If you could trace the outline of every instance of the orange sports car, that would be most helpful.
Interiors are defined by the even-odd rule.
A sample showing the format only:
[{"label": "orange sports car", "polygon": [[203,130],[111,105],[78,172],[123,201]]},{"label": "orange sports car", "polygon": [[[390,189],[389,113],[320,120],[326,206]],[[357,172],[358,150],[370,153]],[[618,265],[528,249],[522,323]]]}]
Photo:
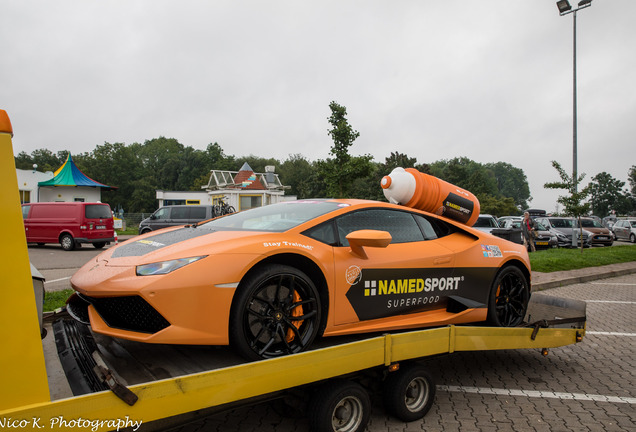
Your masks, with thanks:
[{"label": "orange sports car", "polygon": [[74,318],[91,325],[95,332],[148,343],[231,345],[239,354],[250,359],[270,358],[306,350],[317,337],[489,321],[494,326],[517,326],[523,321],[530,295],[530,262],[524,247],[447,218],[396,204],[361,200],[326,199],[293,201],[256,208],[202,223],[166,229],[139,236],[107,250],[81,268],[70,280],[76,292],[69,298],[67,310]]}]

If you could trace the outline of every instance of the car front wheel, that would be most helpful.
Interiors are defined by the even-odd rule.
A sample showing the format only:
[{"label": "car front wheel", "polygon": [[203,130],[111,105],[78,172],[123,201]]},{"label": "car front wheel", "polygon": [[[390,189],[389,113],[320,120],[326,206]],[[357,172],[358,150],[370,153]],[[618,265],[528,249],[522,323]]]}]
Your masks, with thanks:
[{"label": "car front wheel", "polygon": [[75,247],[75,242],[73,238],[70,234],[65,234],[61,236],[60,241],[61,246],[63,250],[68,251],[72,251]]},{"label": "car front wheel", "polygon": [[632,243],[636,243],[636,235],[632,233],[630,236],[630,242]]},{"label": "car front wheel", "polygon": [[318,333],[321,317],[321,309],[318,291],[310,278],[301,271],[293,267],[277,264],[260,267],[247,276],[238,288],[233,303],[229,326],[230,345],[242,356],[251,360],[256,360],[278,357],[303,351],[310,345]]},{"label": "car front wheel", "polygon": [[519,268],[512,266],[508,266],[499,271],[492,284],[488,308],[488,320],[490,324],[499,327],[513,327],[522,323],[525,316],[530,295],[530,288],[529,283],[523,273]]}]

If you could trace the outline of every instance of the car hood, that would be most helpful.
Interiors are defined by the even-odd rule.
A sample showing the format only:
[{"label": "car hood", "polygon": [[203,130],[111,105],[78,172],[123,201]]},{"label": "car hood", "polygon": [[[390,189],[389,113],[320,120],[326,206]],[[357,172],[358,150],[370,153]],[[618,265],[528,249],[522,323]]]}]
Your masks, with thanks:
[{"label": "car hood", "polygon": [[126,266],[194,256],[236,252],[240,249],[244,251],[250,248],[241,248],[246,242],[253,243],[261,236],[272,236],[270,232],[211,230],[198,227],[181,227],[183,228],[161,230],[133,238],[110,249],[98,256],[98,260],[106,260],[109,266]]}]

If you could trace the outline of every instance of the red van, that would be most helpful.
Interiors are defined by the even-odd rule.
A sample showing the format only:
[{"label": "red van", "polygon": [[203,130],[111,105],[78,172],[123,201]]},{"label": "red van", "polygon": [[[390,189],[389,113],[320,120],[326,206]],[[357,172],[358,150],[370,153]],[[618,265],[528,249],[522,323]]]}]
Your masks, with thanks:
[{"label": "red van", "polygon": [[63,249],[69,251],[84,243],[92,243],[95,248],[100,249],[114,240],[113,220],[110,205],[103,203],[69,202],[43,202],[22,204],[22,208],[27,242],[42,245],[46,243],[60,243]]}]

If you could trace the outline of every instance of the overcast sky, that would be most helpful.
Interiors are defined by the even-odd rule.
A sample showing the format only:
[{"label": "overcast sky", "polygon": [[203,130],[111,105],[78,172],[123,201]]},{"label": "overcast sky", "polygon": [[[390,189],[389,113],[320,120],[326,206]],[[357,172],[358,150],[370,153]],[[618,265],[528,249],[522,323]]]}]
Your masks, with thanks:
[{"label": "overcast sky", "polygon": [[[482,163],[504,161],[524,170],[531,188],[532,206],[554,212],[556,197],[564,192],[543,189],[544,182],[560,180],[549,162],[556,159],[568,173],[572,171],[572,14],[560,18],[554,0],[284,1],[180,1],[146,0],[56,1],[0,0],[0,108],[8,112],[14,129],[14,154],[46,148],[52,151],[89,152],[105,142],[130,144],[164,136],[201,150],[217,141],[228,155],[272,157],[282,160],[298,152],[310,160],[327,158],[332,141],[327,134],[331,100],[347,107],[349,123],[361,134],[349,151],[355,155],[370,154],[380,163],[394,150],[416,158],[419,164],[463,156]],[[636,163],[636,0],[594,0],[591,7],[577,13],[578,101],[578,170],[589,179],[604,171],[625,182],[629,168]]]}]

